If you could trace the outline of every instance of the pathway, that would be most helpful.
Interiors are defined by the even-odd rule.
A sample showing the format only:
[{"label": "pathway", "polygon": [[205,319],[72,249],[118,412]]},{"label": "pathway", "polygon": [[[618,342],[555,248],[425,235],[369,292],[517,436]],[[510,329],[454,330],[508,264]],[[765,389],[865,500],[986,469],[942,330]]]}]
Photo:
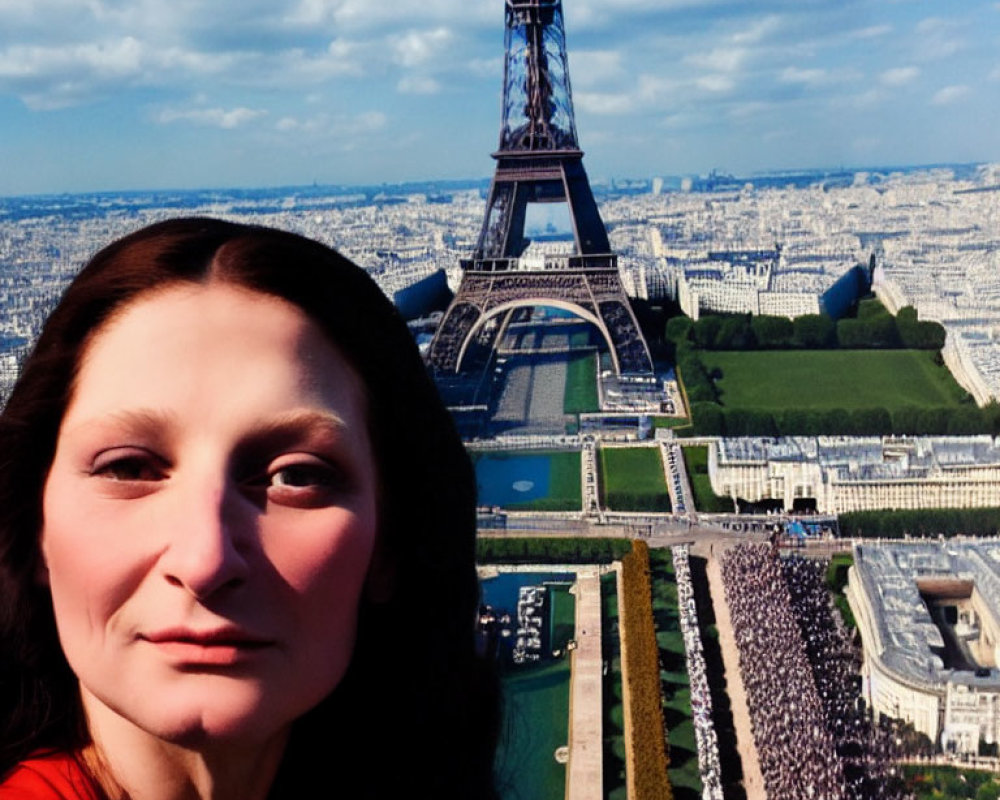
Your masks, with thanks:
[{"label": "pathway", "polygon": [[603,794],[602,684],[603,676],[600,574],[598,567],[578,569],[575,587],[576,614],[575,649],[572,653],[570,699],[569,757],[566,786],[566,800],[602,800]]}]

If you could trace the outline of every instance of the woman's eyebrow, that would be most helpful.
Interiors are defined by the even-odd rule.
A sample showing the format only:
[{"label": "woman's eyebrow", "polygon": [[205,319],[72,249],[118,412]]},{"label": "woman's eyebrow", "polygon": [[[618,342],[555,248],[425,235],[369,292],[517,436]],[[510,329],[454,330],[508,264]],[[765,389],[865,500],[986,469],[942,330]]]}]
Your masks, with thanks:
[{"label": "woman's eyebrow", "polygon": [[349,427],[344,419],[333,411],[313,409],[295,409],[260,421],[254,428],[253,435],[264,437],[309,434],[325,435],[334,438],[341,438]]},{"label": "woman's eyebrow", "polygon": [[105,415],[100,415],[83,420],[72,427],[70,431],[106,428],[111,428],[133,434],[140,434],[159,433],[167,429],[173,424],[175,415],[168,411],[149,408],[125,409],[116,410]]}]

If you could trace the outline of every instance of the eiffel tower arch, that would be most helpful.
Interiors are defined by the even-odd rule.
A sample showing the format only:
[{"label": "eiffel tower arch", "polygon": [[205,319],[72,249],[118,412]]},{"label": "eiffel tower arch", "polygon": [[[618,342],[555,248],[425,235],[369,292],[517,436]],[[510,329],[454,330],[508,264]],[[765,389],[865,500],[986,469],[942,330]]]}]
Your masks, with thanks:
[{"label": "eiffel tower arch", "polygon": [[[617,265],[583,165],[576,132],[565,44],[561,0],[506,0],[503,102],[499,149],[493,155],[497,162],[479,238],[471,258],[461,260],[463,275],[457,294],[445,314],[430,347],[427,360],[436,372],[458,372],[470,343],[491,318],[516,307],[548,305],[563,308],[594,324],[606,341],[617,374],[652,374],[650,353],[623,288]],[[524,234],[529,205],[549,203],[565,203],[574,237],[571,252],[530,252],[531,240]]]}]

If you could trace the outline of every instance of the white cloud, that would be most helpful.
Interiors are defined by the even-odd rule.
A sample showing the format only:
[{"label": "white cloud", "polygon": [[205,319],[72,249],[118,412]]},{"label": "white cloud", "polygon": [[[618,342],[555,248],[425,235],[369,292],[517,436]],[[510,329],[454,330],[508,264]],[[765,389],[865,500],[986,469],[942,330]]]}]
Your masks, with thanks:
[{"label": "white cloud", "polygon": [[825,83],[829,80],[829,76],[826,70],[817,68],[807,69],[803,69],[792,66],[788,66],[779,75],[779,80],[784,83],[809,85],[813,86]]},{"label": "white cloud", "polygon": [[879,82],[886,86],[901,86],[911,82],[917,78],[920,74],[920,69],[914,66],[892,68],[883,72],[879,76]]},{"label": "white cloud", "polygon": [[[473,76],[484,78],[494,78],[499,81],[503,73],[503,58],[499,57],[489,59],[483,58],[474,58],[466,62],[467,69]],[[575,69],[573,73],[575,79]]]},{"label": "white cloud", "polygon": [[435,94],[441,91],[441,84],[436,80],[427,76],[405,76],[397,82],[397,89],[400,93],[409,94],[425,94],[423,95]]},{"label": "white cloud", "polygon": [[333,23],[339,27],[346,26],[354,28],[378,28],[388,23],[411,22],[417,20],[425,24],[429,19],[454,24],[454,20],[463,20],[468,24],[502,24],[502,8],[490,2],[469,3],[464,0],[393,0],[389,2],[374,2],[370,0],[333,0],[329,15]]},{"label": "white cloud", "polygon": [[720,73],[737,72],[744,66],[749,54],[745,48],[733,47],[722,47],[703,52],[696,52],[685,57],[685,62],[697,67],[703,68],[712,72]]},{"label": "white cloud", "polygon": [[784,19],[778,15],[771,15],[753,22],[747,29],[737,32],[731,36],[731,41],[737,44],[757,44],[761,42],[770,35],[778,31],[784,25]]},{"label": "white cloud", "polygon": [[355,115],[332,115],[324,113],[304,118],[289,116],[283,117],[276,122],[275,127],[280,133],[292,134],[325,141],[338,140],[343,142],[345,149],[350,149],[352,138],[371,135],[385,128],[387,121],[386,114],[379,112],[363,112]]},{"label": "white cloud", "polygon": [[639,76],[636,93],[639,100],[646,104],[655,104],[671,98],[679,87],[678,82],[671,78],[648,74],[643,74]]},{"label": "white cloud", "polygon": [[951,21],[936,17],[929,17],[921,20],[917,23],[916,28],[917,32],[925,34],[930,33],[934,33],[952,28],[954,25]]},{"label": "white cloud", "polygon": [[612,93],[580,92],[574,94],[574,103],[579,109],[593,114],[608,115],[613,115],[629,113],[635,109],[634,99],[628,93]]},{"label": "white cloud", "polygon": [[708,75],[696,79],[695,84],[698,88],[711,92],[724,92],[732,90],[735,85],[734,81],[731,77],[723,75]]},{"label": "white cloud", "polygon": [[931,103],[935,105],[947,105],[961,101],[973,91],[969,86],[963,85],[951,85],[941,89],[932,96]]},{"label": "white cloud", "polygon": [[774,109],[772,104],[760,101],[745,101],[734,104],[730,107],[728,112],[731,117],[738,119],[744,119],[772,113]]},{"label": "white cloud", "polygon": [[956,32],[959,26],[955,21],[934,17],[930,17],[919,21],[915,27],[918,37],[915,52],[918,57],[924,60],[931,60],[947,58],[965,49],[966,45],[963,39],[957,36]]},{"label": "white cloud", "polygon": [[851,38],[858,39],[868,39],[875,38],[887,35],[893,31],[892,25],[882,24],[856,30],[851,33]]},{"label": "white cloud", "polygon": [[603,85],[609,82],[619,80],[627,76],[627,71],[623,66],[623,56],[621,52],[616,50],[582,50],[571,52],[569,57],[573,85],[577,87],[587,87]]},{"label": "white cloud", "polygon": [[230,109],[217,108],[163,109],[154,116],[154,120],[161,124],[170,124],[176,122],[187,122],[201,126],[225,129],[234,129],[262,116],[266,115],[266,111],[241,107]]},{"label": "white cloud", "polygon": [[444,54],[453,36],[452,32],[446,28],[438,28],[430,31],[409,31],[404,34],[391,37],[391,45],[395,62],[406,67],[411,67],[423,64]]}]

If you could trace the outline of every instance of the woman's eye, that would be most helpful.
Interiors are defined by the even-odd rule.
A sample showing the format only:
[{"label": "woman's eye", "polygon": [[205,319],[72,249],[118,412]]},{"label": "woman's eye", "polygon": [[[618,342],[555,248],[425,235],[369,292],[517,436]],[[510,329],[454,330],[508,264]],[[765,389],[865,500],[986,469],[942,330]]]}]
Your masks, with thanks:
[{"label": "woman's eye", "polygon": [[318,507],[328,505],[347,488],[347,481],[342,471],[326,462],[316,461],[277,464],[271,468],[261,482],[266,488],[268,499],[280,505],[307,507]]},{"label": "woman's eye", "polygon": [[297,464],[282,467],[273,471],[270,475],[270,486],[282,487],[306,488],[311,487],[334,487],[337,482],[337,476],[331,468],[312,464]]},{"label": "woman's eye", "polygon": [[129,454],[98,459],[91,472],[92,475],[115,481],[132,482],[163,480],[166,476],[165,466],[152,456],[148,454]]}]

